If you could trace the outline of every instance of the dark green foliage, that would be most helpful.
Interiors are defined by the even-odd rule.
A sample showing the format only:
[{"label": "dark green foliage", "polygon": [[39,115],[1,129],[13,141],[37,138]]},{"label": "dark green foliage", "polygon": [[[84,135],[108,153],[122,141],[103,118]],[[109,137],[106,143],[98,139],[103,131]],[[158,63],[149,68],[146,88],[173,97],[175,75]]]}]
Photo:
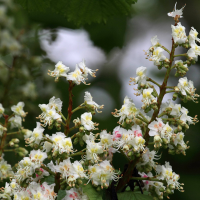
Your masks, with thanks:
[{"label": "dark green foliage", "polygon": [[77,25],[89,24],[93,22],[98,22],[98,23],[107,21],[107,19],[113,16],[130,15],[131,11],[131,5],[137,2],[137,0],[41,0],[15,0],[20,4],[21,4],[24,9],[30,13],[36,12],[39,13],[54,13],[61,16],[65,17],[67,20],[72,22],[76,24]]},{"label": "dark green foliage", "polygon": [[66,195],[66,190],[59,190],[58,193],[57,200],[62,200]]}]

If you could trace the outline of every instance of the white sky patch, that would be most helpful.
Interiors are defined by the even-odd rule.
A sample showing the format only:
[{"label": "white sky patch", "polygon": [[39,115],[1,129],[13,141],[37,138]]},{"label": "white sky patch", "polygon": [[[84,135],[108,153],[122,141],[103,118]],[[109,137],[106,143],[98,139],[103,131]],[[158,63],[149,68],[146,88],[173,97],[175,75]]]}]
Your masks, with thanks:
[{"label": "white sky patch", "polygon": [[49,42],[50,32],[45,30],[41,32],[42,33],[40,34],[45,36],[41,36],[41,46],[47,53],[47,57],[51,59],[53,62],[57,63],[58,61],[62,61],[66,66],[70,67],[71,72],[74,68],[75,70],[75,65],[80,62],[84,59],[86,62],[86,66],[92,69],[100,69],[101,66],[105,63],[106,59],[104,52],[99,48],[93,45],[93,44],[89,37],[88,33],[84,30],[59,29],[57,33],[57,40],[51,43]]}]

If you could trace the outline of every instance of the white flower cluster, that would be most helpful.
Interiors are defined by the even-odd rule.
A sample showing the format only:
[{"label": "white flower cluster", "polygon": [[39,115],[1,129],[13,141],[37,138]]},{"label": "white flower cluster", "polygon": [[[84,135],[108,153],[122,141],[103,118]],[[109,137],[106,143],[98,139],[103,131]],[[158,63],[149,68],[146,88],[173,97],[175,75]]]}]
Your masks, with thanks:
[{"label": "white flower cluster", "polygon": [[39,106],[43,113],[40,115],[39,116],[40,120],[43,124],[43,126],[50,125],[48,126],[52,125],[55,120],[57,120],[57,122],[63,121],[61,119],[60,113],[59,115],[58,112],[61,112],[62,106],[62,102],[59,98],[55,99],[55,97],[53,97],[49,100],[49,104],[39,104]]},{"label": "white flower cluster", "polygon": [[87,80],[88,74],[89,74],[94,77],[95,77],[95,70],[92,70],[87,67],[86,67],[84,59],[83,61],[77,64],[76,67],[75,71],[73,72],[67,73],[70,71],[69,67],[65,66],[60,60],[55,66],[55,67],[54,71],[49,71],[49,75],[53,77],[56,77],[56,81],[59,77],[64,77],[67,79],[65,80],[71,81],[76,84],[79,85],[82,81],[82,83],[86,84],[85,80]]},{"label": "white flower cluster", "polygon": [[132,120],[130,121],[134,120],[135,117],[139,114],[139,110],[135,107],[135,103],[134,105],[133,100],[126,96],[124,100],[124,104],[123,104],[121,109],[120,110],[116,110],[113,114],[113,116],[118,117],[120,117],[119,122],[119,123],[123,123],[125,119]]},{"label": "white flower cluster", "polygon": [[6,178],[11,177],[13,176],[13,172],[10,163],[9,165],[5,159],[4,161],[4,154],[2,154],[2,156],[0,158],[0,175],[1,179],[5,179]]},{"label": "white flower cluster", "polygon": [[170,162],[165,162],[165,165],[157,165],[156,170],[157,174],[157,178],[163,180],[165,180],[166,181],[168,186],[171,186],[171,188],[178,189],[178,190],[182,190],[181,184],[177,181],[180,179],[180,176],[174,172],[173,173],[172,168],[170,164],[168,163]]},{"label": "white flower cluster", "polygon": [[[47,154],[46,153],[41,151],[42,150],[32,150],[29,155],[29,157],[25,157],[19,162],[17,167],[17,171],[14,175],[14,177],[18,183],[20,183],[24,181],[26,178],[27,182],[33,180],[32,176],[35,172],[36,175],[37,173],[36,169],[40,169],[42,164],[44,160],[45,159],[47,158]],[[43,177],[44,175],[47,176],[50,174],[41,169],[40,171],[40,175],[41,174],[39,178]],[[36,176],[38,177],[37,174]]]},{"label": "white flower cluster", "polygon": [[61,200],[88,200],[88,199],[87,195],[84,194],[81,188],[75,189],[77,188],[71,188],[71,189],[66,191],[67,195]]},{"label": "white flower cluster", "polygon": [[127,152],[131,152],[133,151],[135,153],[139,153],[142,151],[144,151],[144,147],[145,141],[142,134],[142,130],[141,130],[140,126],[136,125],[133,125],[131,129],[127,130],[119,126],[114,129],[113,132],[113,136],[114,146],[118,147],[116,148],[121,148]]},{"label": "white flower cluster", "polygon": [[[163,197],[163,192],[160,191],[164,191],[166,187],[164,185],[162,182],[154,181],[145,180],[144,182],[143,180],[144,186],[144,188],[145,190],[150,192],[152,189],[156,194],[156,195],[162,199]],[[149,171],[146,175],[144,172],[140,173],[139,171],[139,175],[140,174],[142,178],[152,178],[153,176],[154,175],[150,172]]]},{"label": "white flower cluster", "polygon": [[13,179],[12,181],[9,185],[7,182],[3,194],[0,194],[0,197],[7,199],[12,199],[9,197],[13,195],[15,200],[22,199],[28,199],[26,200],[33,199],[42,200],[46,199],[48,200],[52,200],[56,199],[57,195],[54,191],[54,188],[55,184],[48,185],[45,181],[41,186],[39,183],[35,182],[31,182],[28,186],[27,188],[21,188]]},{"label": "white flower cluster", "polygon": [[136,166],[138,170],[139,171],[143,172],[147,171],[148,172],[152,170],[153,167],[154,169],[156,165],[154,161],[155,160],[157,160],[161,157],[156,155],[156,151],[152,150],[154,151],[150,151],[148,147],[146,147],[143,153],[139,163],[138,162]]},{"label": "white flower cluster", "polygon": [[97,164],[88,167],[89,175],[90,180],[91,178],[92,184],[96,185],[101,185],[102,189],[104,185],[105,186],[108,187],[110,182],[113,180],[118,180],[118,177],[113,168],[110,164],[110,162],[106,160],[105,160]]}]

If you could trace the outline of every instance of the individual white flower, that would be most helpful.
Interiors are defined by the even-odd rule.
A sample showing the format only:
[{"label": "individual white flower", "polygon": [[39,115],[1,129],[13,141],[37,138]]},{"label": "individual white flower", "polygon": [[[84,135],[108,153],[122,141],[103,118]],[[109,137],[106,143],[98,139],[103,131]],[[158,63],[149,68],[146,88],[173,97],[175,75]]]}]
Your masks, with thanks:
[{"label": "individual white flower", "polygon": [[93,143],[95,139],[95,136],[94,135],[91,131],[89,135],[85,134],[82,138],[85,142],[88,140],[92,141]]},{"label": "individual white flower", "polygon": [[180,114],[181,108],[181,104],[175,104],[172,108],[172,112],[171,110],[170,115],[175,116],[179,116]]},{"label": "individual white flower", "polygon": [[3,107],[1,103],[0,104],[0,118],[3,114],[5,109]]},{"label": "individual white flower", "polygon": [[164,125],[160,133],[161,138],[164,138],[168,140],[169,143],[170,141],[170,137],[172,136],[173,130],[169,125],[167,121],[167,124]]},{"label": "individual white flower", "polygon": [[81,115],[81,125],[83,125],[86,130],[92,130],[96,127],[94,127],[94,122],[92,122],[92,114],[89,112],[87,112]]},{"label": "individual white flower", "polygon": [[112,146],[113,143],[112,136],[111,134],[108,134],[106,130],[104,130],[100,132],[100,140],[101,138],[100,142],[104,148],[108,148]]},{"label": "individual white flower", "polygon": [[81,188],[75,189],[77,188],[71,188],[70,190],[66,190],[66,196],[61,200],[88,200],[88,199],[87,195],[84,194]]},{"label": "individual white flower", "polygon": [[24,105],[25,105],[24,102],[19,102],[18,104],[11,107],[11,110],[17,115],[22,116],[20,117],[25,117],[26,115],[26,114],[23,109]]},{"label": "individual white flower", "polygon": [[13,176],[13,173],[11,165],[7,163],[7,160],[6,162],[3,158],[1,161],[0,159],[0,177],[3,179]]},{"label": "individual white flower", "polygon": [[101,105],[101,106],[97,104],[97,103],[92,100],[93,98],[90,93],[86,91],[85,94],[84,98],[84,102],[89,105],[93,106],[93,107],[97,112],[101,112],[99,111],[97,110],[103,108],[103,105]]},{"label": "individual white flower", "polygon": [[66,138],[65,139],[61,141],[61,145],[60,146],[61,152],[65,152],[69,153],[73,151],[73,149],[72,151],[73,147],[72,142],[70,137]]},{"label": "individual white flower", "polygon": [[[146,190],[147,192],[149,190],[149,186],[153,186],[154,182],[152,181],[147,180],[143,180],[144,186],[144,187]],[[144,178],[153,177],[153,174],[150,172],[149,171],[146,175],[143,171],[142,173],[138,172],[141,177]]]},{"label": "individual white flower", "polygon": [[110,186],[109,185],[112,180],[116,180],[115,181],[119,179],[116,175],[118,173],[115,173],[113,167],[111,166],[109,161],[105,160],[98,164],[92,165],[94,166],[89,166],[88,168],[90,176],[90,180],[91,179],[93,184],[97,185],[101,185],[103,188],[103,184],[104,185]]},{"label": "individual white flower", "polygon": [[195,43],[195,40],[199,42],[200,42],[200,39],[196,36],[198,36],[198,33],[194,27],[191,27],[191,29],[189,33],[189,41],[190,45]]},{"label": "individual white flower", "polygon": [[144,89],[143,92],[143,97],[142,102],[143,100],[143,105],[146,105],[144,106],[149,105],[156,102],[156,100],[154,96],[152,95],[153,89],[151,88],[147,88],[149,89]]},{"label": "individual white flower", "polygon": [[57,99],[53,96],[49,101],[48,107],[49,105],[50,108],[54,108],[58,111],[61,111],[62,107],[62,102],[59,97],[58,99],[57,97]]},{"label": "individual white flower", "polygon": [[22,118],[20,116],[16,115],[13,117],[12,117],[8,120],[11,124],[11,129],[14,128],[20,128],[22,125]]},{"label": "individual white flower", "polygon": [[85,142],[87,143],[87,147],[85,148],[87,148],[86,153],[86,159],[89,160],[96,161],[94,162],[98,161],[99,157],[96,155],[99,154],[103,153],[103,149],[100,143],[96,143],[88,140]]},{"label": "individual white flower", "polygon": [[84,171],[83,167],[80,163],[79,161],[75,161],[72,165],[75,171],[76,175],[75,176],[74,174],[75,178],[80,178],[78,177],[83,178],[87,178],[87,177]]},{"label": "individual white flower", "polygon": [[[62,176],[62,177],[67,179],[68,177],[68,176],[72,175],[76,173],[70,160],[70,158],[63,160],[63,162],[60,162],[58,166],[57,164],[55,167],[56,172],[60,172]],[[49,168],[49,165],[48,166]]]},{"label": "individual white flower", "polygon": [[151,43],[153,47],[159,44],[159,38],[158,40],[157,35],[155,35],[155,36],[151,38]]},{"label": "individual white flower", "polygon": [[126,118],[131,119],[133,119],[138,115],[139,111],[135,106],[135,104],[134,104],[132,99],[126,96],[124,100],[124,104],[123,104],[121,109],[114,112],[113,115],[116,117],[120,117],[119,122],[121,123],[122,121],[123,123]]},{"label": "individual white flower", "polygon": [[69,81],[73,81],[75,84],[79,85],[81,82],[85,83],[85,79],[82,75],[82,73],[80,69],[79,69],[77,65],[76,64],[76,68],[74,72],[70,72],[66,77],[66,79]]},{"label": "individual white flower", "polygon": [[52,71],[49,70],[50,73],[49,74],[50,76],[58,78],[61,77],[67,77],[67,72],[70,70],[69,67],[68,67],[61,63],[63,62],[59,61],[55,66],[55,69]]},{"label": "individual white flower", "polygon": [[196,61],[198,61],[198,57],[200,54],[200,46],[198,46],[195,42],[190,44],[191,46],[191,47],[187,52],[187,54],[188,56]]},{"label": "individual white flower", "polygon": [[158,160],[159,157],[161,157],[156,155],[156,151],[152,150],[154,151],[150,151],[148,147],[146,147],[142,155],[142,161],[138,163],[137,162],[137,166],[136,164],[137,168],[143,165],[149,164],[148,165],[154,168],[155,166],[154,158],[156,160]]},{"label": "individual white flower", "polygon": [[9,184],[9,183],[6,182],[4,190],[2,194],[0,192],[0,198],[5,199],[11,200],[12,192],[12,190]]},{"label": "individual white flower", "polygon": [[177,22],[177,26],[171,25],[172,31],[172,35],[175,43],[182,44],[186,42],[187,38],[185,31],[185,27],[181,25],[180,21],[178,24]]},{"label": "individual white flower", "polygon": [[177,146],[177,144],[184,145],[185,145],[185,144],[184,140],[183,142],[184,134],[183,132],[180,132],[176,134],[174,138],[174,142],[173,140],[175,146]]},{"label": "individual white flower", "polygon": [[182,18],[183,16],[182,17],[183,11],[183,10],[185,6],[184,5],[181,9],[177,10],[176,8],[176,4],[177,4],[176,2],[175,7],[173,11],[174,12],[170,12],[169,11],[168,16],[175,18],[175,17]]},{"label": "individual white flower", "polygon": [[0,126],[0,136],[2,136],[4,131],[8,130],[7,129],[1,125]]},{"label": "individual white flower", "polygon": [[140,66],[142,67],[137,68],[136,71],[137,77],[135,79],[136,83],[143,84],[145,85],[146,83],[146,67]]},{"label": "individual white flower", "polygon": [[182,116],[181,114],[180,120],[184,122],[184,123],[188,122],[190,124],[194,124],[193,120],[194,119],[186,114],[188,114],[188,110],[186,108],[182,107],[181,110]]},{"label": "individual white flower", "polygon": [[39,150],[32,150],[30,153],[30,157],[31,161],[35,162],[36,163],[42,163],[44,160],[45,158],[46,160],[47,156],[46,152],[42,152],[42,151],[38,149]]},{"label": "individual white flower", "polygon": [[120,140],[123,134],[126,130],[125,129],[120,127],[121,126],[118,126],[114,128],[112,137],[113,139],[113,141],[117,141]]},{"label": "individual white flower", "polygon": [[165,124],[163,123],[161,118],[156,118],[157,121],[155,121],[155,120],[148,125],[149,130],[150,128],[149,135],[151,136],[160,135],[161,132]]},{"label": "individual white flower", "polygon": [[39,144],[43,137],[43,133],[45,129],[43,128],[39,122],[36,122],[36,126],[37,125],[35,129],[34,129],[30,138],[30,142],[35,142],[33,143]]},{"label": "individual white flower", "polygon": [[95,75],[96,70],[92,70],[87,67],[86,67],[84,59],[83,61],[81,61],[78,65],[82,73],[82,75],[85,79],[86,77],[87,79],[88,73],[93,77],[97,77]]},{"label": "individual white flower", "polygon": [[181,78],[180,77],[179,82],[177,86],[181,93],[181,94],[185,96],[189,94],[193,99],[195,96],[195,87],[194,89],[193,81],[190,80],[188,81],[187,77],[183,77],[185,78]]},{"label": "individual white flower", "polygon": [[149,59],[155,62],[154,63],[155,65],[159,65],[160,63],[160,61],[164,61],[166,58],[162,52],[165,50],[160,47],[155,47],[157,48],[154,48],[153,54],[151,58]]}]

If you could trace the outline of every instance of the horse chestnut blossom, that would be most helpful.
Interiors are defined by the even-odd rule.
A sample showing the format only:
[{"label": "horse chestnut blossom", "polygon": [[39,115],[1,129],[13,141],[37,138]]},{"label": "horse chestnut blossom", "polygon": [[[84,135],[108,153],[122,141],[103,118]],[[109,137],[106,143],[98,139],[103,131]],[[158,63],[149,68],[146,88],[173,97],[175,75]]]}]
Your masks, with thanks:
[{"label": "horse chestnut blossom", "polygon": [[[92,121],[93,116],[103,107],[94,102],[91,94],[85,91],[84,102],[75,107],[73,101],[75,97],[74,93],[75,85],[85,84],[89,74],[94,78],[96,70],[89,69],[84,60],[77,64],[73,72],[60,61],[57,63],[54,70],[49,72],[49,75],[56,78],[56,83],[62,76],[68,85],[68,109],[64,108],[62,100],[54,96],[50,99],[48,104],[38,104],[42,112],[39,116],[36,128],[32,131],[22,126],[22,119],[27,116],[23,109],[24,103],[20,102],[16,105],[12,106],[9,113],[0,103],[0,178],[5,181],[5,187],[0,189],[0,199],[33,199],[37,200],[42,199],[53,200],[57,199],[70,200],[87,200],[96,197],[100,200],[102,193],[109,199],[120,197],[127,199],[132,195],[137,198],[137,186],[141,193],[145,190],[153,199],[160,200],[174,193],[174,190],[184,191],[180,181],[180,176],[172,170],[172,166],[166,160],[164,165],[157,163],[163,155],[161,151],[168,151],[169,155],[181,154],[185,155],[189,148],[188,141],[185,141],[186,132],[190,127],[198,122],[197,116],[188,116],[189,110],[180,104],[172,102],[179,98],[185,103],[192,100],[195,104],[198,96],[192,81],[188,80],[186,75],[189,67],[197,61],[200,54],[200,48],[195,42],[199,42],[197,30],[192,27],[187,37],[185,28],[179,21],[183,14],[183,7],[178,10],[175,4],[175,10],[167,15],[174,18],[175,22],[172,27],[172,46],[170,52],[155,35],[151,40],[151,46],[146,54],[158,69],[165,71],[163,82],[159,83],[146,76],[147,68],[143,66],[136,69],[136,77],[131,78],[137,92],[136,96],[141,95],[143,104],[141,108],[136,107],[132,99],[126,96],[119,110],[115,109],[112,115],[120,120],[110,131],[107,126],[99,131],[98,124]],[[3,156],[9,151],[23,157],[12,169]],[[181,77],[175,86],[168,86],[168,78],[175,71],[171,69],[176,69],[175,77]],[[20,146],[19,137],[15,138],[14,134],[22,134],[27,145],[34,150],[29,151]],[[178,46],[188,49],[186,53],[176,55],[176,50]],[[112,158],[125,165],[121,173]],[[165,101],[166,93],[173,93],[172,99]],[[126,163],[116,157],[119,153],[126,159]],[[184,56],[184,60],[178,59],[174,62],[174,57]],[[131,191],[126,191],[127,184],[131,187]],[[159,88],[157,91],[155,86]]]},{"label": "horse chestnut blossom", "polygon": [[68,67],[61,63],[63,62],[59,61],[55,66],[55,69],[52,71],[49,70],[49,75],[53,77],[56,77],[56,81],[59,77],[67,77],[67,71],[68,73],[70,69],[68,68],[70,67]]}]

